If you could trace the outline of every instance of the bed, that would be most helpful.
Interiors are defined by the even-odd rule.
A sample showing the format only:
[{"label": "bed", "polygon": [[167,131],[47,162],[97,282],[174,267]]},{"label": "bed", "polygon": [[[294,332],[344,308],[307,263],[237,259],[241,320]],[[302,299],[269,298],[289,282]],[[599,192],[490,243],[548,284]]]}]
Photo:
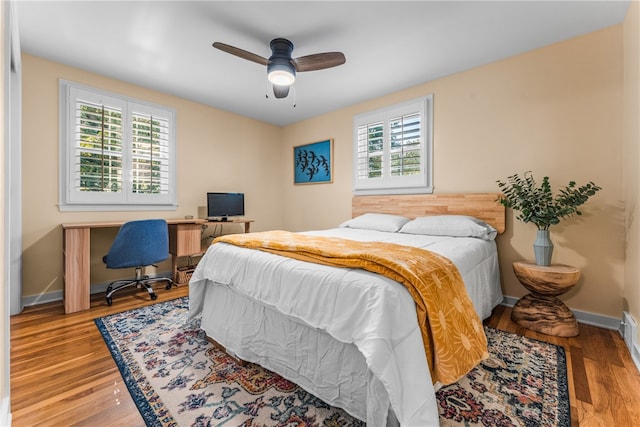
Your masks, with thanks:
[{"label": "bed", "polygon": [[[440,383],[434,384],[416,315],[417,305],[405,287],[394,280],[366,270],[320,265],[222,242],[212,245],[204,255],[190,281],[190,316],[202,315],[201,327],[210,339],[239,359],[259,364],[294,382],[330,404],[342,408],[369,425],[438,426],[435,392]],[[351,220],[331,229],[299,233],[309,237],[320,236],[381,245],[389,243],[427,249],[450,260],[458,270],[475,313],[479,319],[485,319],[502,300],[495,235],[504,231],[504,208],[496,203],[497,193],[476,194],[377,196],[357,196],[353,199]]]}]

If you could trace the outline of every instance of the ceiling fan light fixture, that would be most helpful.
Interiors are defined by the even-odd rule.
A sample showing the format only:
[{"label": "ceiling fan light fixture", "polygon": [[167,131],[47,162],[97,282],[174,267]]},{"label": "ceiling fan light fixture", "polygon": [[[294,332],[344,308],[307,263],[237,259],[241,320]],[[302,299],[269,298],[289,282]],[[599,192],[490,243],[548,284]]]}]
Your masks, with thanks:
[{"label": "ceiling fan light fixture", "polygon": [[295,70],[287,59],[282,59],[278,58],[276,59],[272,59],[267,68],[268,74],[268,79],[272,84],[282,86],[288,86],[292,85],[295,81],[296,76],[295,74]]},{"label": "ceiling fan light fixture", "polygon": [[292,58],[293,42],[283,38],[274,38],[270,43],[272,54],[268,59],[264,57],[224,43],[218,42],[213,42],[213,47],[238,57],[267,67],[267,74],[268,80],[273,86],[273,91],[276,98],[285,98],[289,93],[289,89],[295,81],[297,72],[305,72],[325,69],[334,67],[344,64],[346,59],[343,53],[339,52],[329,52],[313,54],[295,58]]}]

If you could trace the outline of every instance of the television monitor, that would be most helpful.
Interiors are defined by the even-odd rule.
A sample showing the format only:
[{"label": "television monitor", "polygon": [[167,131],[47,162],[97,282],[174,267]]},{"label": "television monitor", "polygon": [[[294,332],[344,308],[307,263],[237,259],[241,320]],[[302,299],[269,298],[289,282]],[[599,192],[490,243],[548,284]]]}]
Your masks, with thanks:
[{"label": "television monitor", "polygon": [[244,193],[233,193],[211,192],[207,192],[207,220],[213,220],[226,221],[229,217],[240,216],[244,216]]}]

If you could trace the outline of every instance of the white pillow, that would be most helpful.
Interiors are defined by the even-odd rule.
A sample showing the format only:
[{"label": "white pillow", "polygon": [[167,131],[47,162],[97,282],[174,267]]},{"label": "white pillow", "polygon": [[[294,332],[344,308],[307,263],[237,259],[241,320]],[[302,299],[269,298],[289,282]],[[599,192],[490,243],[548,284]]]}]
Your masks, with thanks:
[{"label": "white pillow", "polygon": [[366,213],[343,223],[338,226],[343,227],[361,229],[390,232],[396,232],[401,229],[403,225],[410,221],[408,218],[396,215],[373,213]]},{"label": "white pillow", "polygon": [[431,216],[419,217],[405,224],[398,232],[405,233],[440,236],[463,237],[473,237],[485,240],[494,240],[497,234],[495,228],[476,218],[471,216],[461,215],[437,215]]}]

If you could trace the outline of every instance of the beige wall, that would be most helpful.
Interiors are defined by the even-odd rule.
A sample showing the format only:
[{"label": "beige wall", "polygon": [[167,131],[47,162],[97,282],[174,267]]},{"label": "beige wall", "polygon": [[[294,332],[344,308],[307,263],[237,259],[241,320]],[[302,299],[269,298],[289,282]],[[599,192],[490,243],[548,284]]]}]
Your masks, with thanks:
[{"label": "beige wall", "polygon": [[[626,258],[624,282],[624,309],[629,311],[636,321],[640,323],[640,225],[638,221],[640,217],[640,174],[639,170],[640,160],[640,3],[634,0],[631,4],[623,25],[624,69],[624,85],[623,144],[624,198],[626,207],[625,218],[625,254]],[[637,341],[640,342],[640,331]]]},{"label": "beige wall", "polygon": [[[255,220],[253,229],[260,230],[282,227],[282,219],[280,182],[281,158],[278,154],[282,128],[185,100],[125,83],[25,54],[23,62],[23,296],[36,296],[63,289],[62,229],[59,224],[67,222],[131,219],[149,217],[179,218],[188,215],[198,216],[198,206],[206,205],[206,191],[237,191],[246,193],[246,216]],[[178,211],[147,212],[58,212],[58,79],[65,79],[171,107],[177,109],[178,201]],[[101,260],[117,230],[108,229],[92,231],[91,283],[103,283],[115,277],[128,277],[129,272],[107,271]],[[159,271],[170,271],[170,264],[166,262],[159,266]],[[237,231],[231,228],[224,231]]]},{"label": "beige wall", "polygon": [[[285,205],[285,225],[294,230],[321,228],[334,225],[350,217],[352,154],[352,119],[354,115],[397,102],[434,93],[434,185],[436,193],[497,191],[496,180],[531,169],[537,177],[550,176],[552,184],[564,185],[573,179],[580,184],[592,180],[604,188],[585,207],[583,216],[573,218],[551,229],[555,248],[553,262],[578,266],[583,274],[577,287],[562,298],[571,308],[620,318],[622,309],[624,223],[622,181],[622,25],[607,29],[434,81],[286,127],[283,133],[282,162],[287,173],[282,182]],[[335,175],[333,184],[293,186],[291,146],[326,139],[335,139]],[[515,222],[509,210],[506,233],[498,239],[504,293],[518,298],[526,293],[513,274],[511,264],[515,259],[531,259],[536,227]]]}]

